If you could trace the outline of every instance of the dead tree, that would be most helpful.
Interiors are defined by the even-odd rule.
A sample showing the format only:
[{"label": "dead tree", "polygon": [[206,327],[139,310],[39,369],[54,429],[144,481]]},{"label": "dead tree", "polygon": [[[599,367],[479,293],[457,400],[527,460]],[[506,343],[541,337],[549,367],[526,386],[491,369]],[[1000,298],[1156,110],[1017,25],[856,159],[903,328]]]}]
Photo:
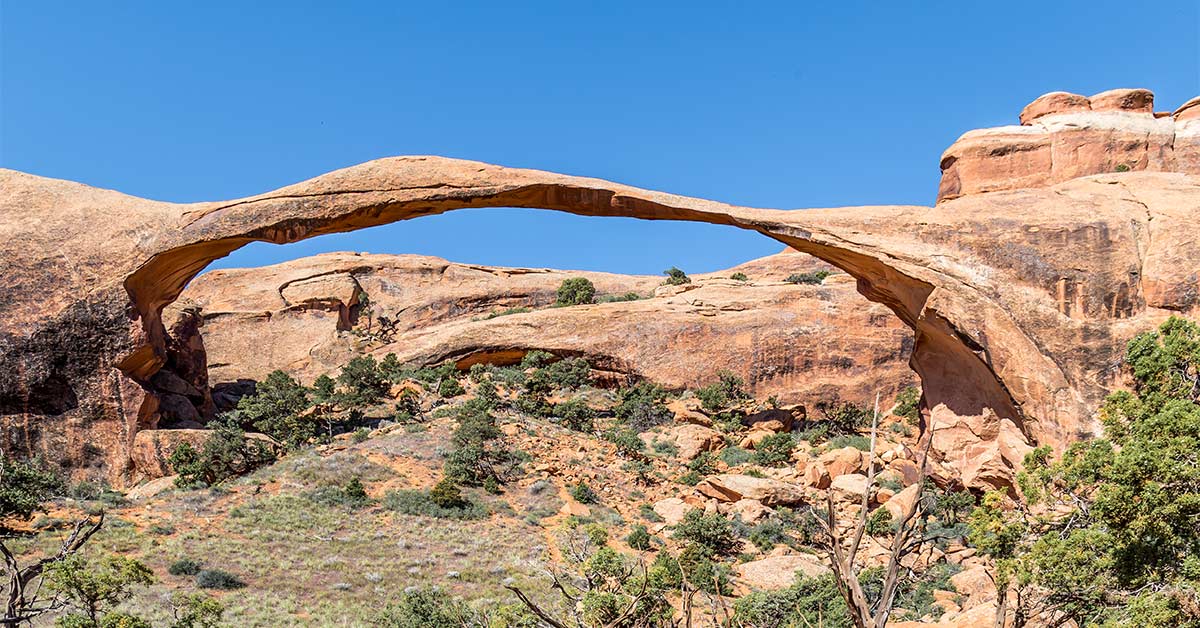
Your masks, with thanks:
[{"label": "dead tree", "polygon": [[849,609],[855,628],[885,628],[889,620],[899,583],[902,560],[919,549],[930,540],[923,535],[920,523],[926,508],[923,498],[927,473],[928,456],[934,430],[932,422],[928,425],[921,448],[916,496],[904,509],[895,526],[889,557],[885,567],[882,593],[873,605],[868,599],[859,581],[860,570],[856,558],[867,528],[871,495],[875,482],[875,452],[880,414],[877,394],[872,422],[866,486],[861,497],[861,507],[855,525],[848,538],[843,537],[838,525],[832,490],[827,492],[825,518],[821,523],[828,537],[827,560],[833,572],[837,586]]}]

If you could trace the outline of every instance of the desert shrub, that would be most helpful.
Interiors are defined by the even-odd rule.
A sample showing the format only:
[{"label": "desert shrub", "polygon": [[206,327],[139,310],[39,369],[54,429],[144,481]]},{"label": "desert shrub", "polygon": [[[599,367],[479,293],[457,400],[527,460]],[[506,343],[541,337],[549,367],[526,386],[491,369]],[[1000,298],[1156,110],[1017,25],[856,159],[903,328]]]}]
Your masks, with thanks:
[{"label": "desert shrub", "polygon": [[354,358],[343,367],[337,378],[337,383],[342,387],[338,395],[338,402],[346,406],[365,406],[373,404],[379,401],[389,389],[389,384],[382,374],[374,357],[369,355]]},{"label": "desert shrub", "polygon": [[654,483],[654,468],[644,460],[637,459],[631,460],[624,463],[620,469],[635,476],[635,483],[642,485],[648,485]]},{"label": "desert shrub", "polygon": [[829,432],[828,426],[823,424],[819,424],[794,434],[797,441],[806,441],[813,445],[817,445],[827,440]]},{"label": "desert shrub", "polygon": [[712,552],[706,547],[693,543],[686,546],[679,554],[678,563],[684,579],[693,586],[700,590],[717,595],[732,595],[729,566],[715,561]]},{"label": "desert shrub", "polygon": [[703,480],[705,476],[693,470],[689,470],[676,478],[675,481],[680,484],[688,486],[694,486]]},{"label": "desert shrub", "polygon": [[441,380],[438,389],[438,394],[443,398],[449,398],[458,396],[465,393],[463,386],[459,383],[457,379],[451,378],[446,378]]},{"label": "desert shrub", "polygon": [[860,429],[870,427],[872,420],[872,412],[864,407],[848,402],[840,402],[836,401],[819,403],[817,407],[824,417],[823,424],[827,426],[830,434],[835,435],[854,434]]},{"label": "desert shrub", "polygon": [[373,623],[386,628],[462,628],[466,626],[477,626],[472,612],[466,604],[452,597],[441,589],[424,587],[404,591],[396,602],[386,606]]},{"label": "desert shrub", "polygon": [[664,283],[668,285],[681,285],[691,283],[691,279],[683,271],[674,266],[662,272],[667,277]]},{"label": "desert shrub", "polygon": [[631,292],[633,291],[618,295],[604,295],[597,298],[595,302],[600,303],[627,302],[639,300],[643,297],[636,292]]},{"label": "desert shrub", "polygon": [[735,446],[730,446],[722,449],[719,454],[720,459],[731,467],[740,465],[750,461],[754,456],[754,452]]},{"label": "desert shrub", "polygon": [[233,421],[217,421],[209,436],[199,451],[187,443],[180,444],[168,459],[169,466],[179,475],[175,482],[180,487],[199,486],[214,486],[230,478],[247,473],[275,460],[275,454],[267,444],[255,439],[246,438],[244,431]]},{"label": "desert shrub", "polygon": [[595,491],[585,481],[581,480],[569,489],[569,493],[573,499],[582,504],[593,504],[598,502],[599,498]]},{"label": "desert shrub", "polygon": [[940,617],[943,612],[943,608],[935,604],[934,591],[956,591],[955,587],[949,579],[963,569],[960,565],[942,562],[932,565],[918,576],[915,581],[908,581],[898,588],[895,606],[911,611],[916,616],[923,616],[928,615],[935,618]]},{"label": "desert shrub", "polygon": [[646,444],[641,439],[636,432],[630,429],[613,428],[605,432],[605,438],[616,446],[618,455],[635,458],[641,456]]},{"label": "desert shrub", "polygon": [[790,464],[792,453],[797,443],[790,433],[780,433],[766,436],[756,445],[752,458],[755,463],[763,466],[780,467]]},{"label": "desert shrub", "polygon": [[[382,501],[384,508],[408,515],[423,516],[448,519],[471,520],[485,518],[488,514],[486,507],[465,498],[459,493],[460,500],[456,505],[446,506],[435,503],[428,492],[417,490],[395,490],[387,492]],[[448,496],[444,495],[439,498],[447,502],[454,503]]]},{"label": "desert shrub", "polygon": [[672,457],[678,456],[679,452],[679,448],[676,443],[669,441],[661,441],[655,440],[652,445],[652,449],[657,453],[665,456]]},{"label": "desert shrub", "polygon": [[168,573],[177,576],[190,576],[195,575],[201,571],[201,564],[197,561],[189,557],[185,557],[171,563],[168,568]]},{"label": "desert shrub", "polygon": [[556,293],[556,304],[562,306],[568,306],[592,303],[596,292],[595,287],[591,281],[584,277],[566,278],[559,286]]},{"label": "desert shrub", "polygon": [[205,569],[196,574],[196,585],[200,588],[206,589],[229,590],[244,588],[247,584],[236,576],[228,572],[218,569]]},{"label": "desert shrub", "polygon": [[360,444],[365,442],[370,439],[371,429],[364,427],[353,431],[351,439],[354,444]]},{"label": "desert shrub", "polygon": [[296,449],[306,444],[316,436],[318,425],[311,417],[300,415],[309,406],[308,391],[297,381],[281,370],[275,370],[256,386],[254,394],[243,397],[238,401],[236,414],[240,423],[251,425],[258,431],[268,435],[291,449]]},{"label": "desert shrub", "polygon": [[699,454],[687,464],[688,469],[697,473],[703,476],[714,474],[717,470],[713,454],[706,451]]},{"label": "desert shrub", "polygon": [[581,399],[574,399],[554,406],[554,415],[558,417],[563,426],[576,431],[591,433],[595,429],[594,420],[597,413]]},{"label": "desert shrub", "polygon": [[1120,163],[1115,166],[1114,171],[1120,173],[1127,172],[1131,169],[1129,165],[1125,163]]},{"label": "desert shrub", "polygon": [[778,591],[755,591],[738,599],[734,604],[734,624],[748,628],[766,628],[780,626],[852,626],[848,609],[831,574],[815,578],[800,576],[791,587]]},{"label": "desert shrub", "polygon": [[770,550],[780,543],[786,543],[789,539],[784,525],[778,518],[769,518],[757,524],[750,529],[748,539],[757,547],[762,551],[765,552]]},{"label": "desert shrub", "polygon": [[788,276],[785,281],[795,284],[809,284],[814,285],[821,284],[831,273],[825,270],[819,270],[803,273],[793,274]]},{"label": "desert shrub", "polygon": [[548,365],[554,361],[554,355],[548,352],[539,350],[527,351],[519,365],[521,369],[539,369]]},{"label": "desert shrub", "polygon": [[664,388],[651,382],[642,381],[631,387],[621,389],[619,393],[619,403],[613,408],[614,413],[623,423],[636,432],[642,432],[673,420],[673,414],[665,405],[668,394]]},{"label": "desert shrub", "polygon": [[694,509],[687,512],[682,520],[674,526],[672,538],[701,548],[707,556],[724,556],[733,555],[740,547],[741,543],[730,520],[720,513],[704,514],[702,510]]},{"label": "desert shrub", "polygon": [[389,382],[398,383],[404,379],[405,369],[398,359],[395,353],[389,353],[378,363],[378,370],[380,375]]},{"label": "desert shrub", "polygon": [[305,493],[304,497],[310,501],[326,506],[335,507],[344,507],[355,509],[363,507],[369,504],[370,500],[359,478],[353,478],[344,486],[324,486]]},{"label": "desert shrub", "polygon": [[848,447],[852,447],[865,452],[870,452],[870,437],[859,435],[842,435],[833,438],[827,441],[826,446],[828,450],[838,449]]},{"label": "desert shrub", "polygon": [[326,374],[322,374],[315,379],[311,391],[313,399],[317,404],[327,404],[336,401],[336,382]]},{"label": "desert shrub", "polygon": [[646,526],[642,524],[635,524],[629,535],[626,536],[626,543],[633,549],[642,551],[649,550],[651,546],[652,537],[649,533]]},{"label": "desert shrub", "polygon": [[[61,478],[38,459],[27,461],[18,461],[10,455],[0,455],[0,518],[11,517],[22,520],[28,520],[40,507],[41,503],[53,495],[64,491],[64,484]],[[0,531],[5,527],[0,524]]]},{"label": "desert shrub", "polygon": [[217,599],[203,592],[189,593],[182,591],[176,591],[171,597],[172,612],[175,619],[170,628],[216,628],[221,625],[221,620],[225,610],[224,605]]},{"label": "desert shrub", "polygon": [[903,389],[896,397],[896,405],[893,411],[895,415],[906,419],[906,422],[912,425],[916,425],[919,421],[919,405],[921,393],[920,389],[916,387],[910,386]]},{"label": "desert shrub", "polygon": [[749,280],[748,276],[744,273],[738,272],[731,275],[730,278],[732,280],[744,282]]},{"label": "desert shrub", "polygon": [[[53,595],[74,612],[67,617],[82,615],[84,619],[101,617],[112,612],[115,606],[131,598],[135,587],[154,584],[153,572],[138,560],[112,554],[95,560],[88,560],[78,554],[71,554],[61,560],[51,562],[45,567],[43,584]],[[143,619],[136,626],[147,626]],[[90,625],[86,623],[75,623],[67,625]]]},{"label": "desert shrub", "polygon": [[710,412],[718,412],[724,409],[732,403],[748,399],[749,395],[744,391],[744,381],[731,371],[723,370],[718,373],[718,381],[697,390],[696,395],[701,401],[703,408]]},{"label": "desert shrub", "polygon": [[665,520],[654,510],[652,505],[647,503],[639,504],[639,515],[645,520],[654,523],[659,523]]},{"label": "desert shrub", "polygon": [[869,515],[865,532],[873,536],[880,536],[890,534],[893,522],[891,512],[885,508],[878,508]]},{"label": "desert shrub", "polygon": [[590,364],[582,358],[572,357],[556,361],[550,364],[543,369],[549,381],[557,388],[576,389],[589,383],[591,376]]}]

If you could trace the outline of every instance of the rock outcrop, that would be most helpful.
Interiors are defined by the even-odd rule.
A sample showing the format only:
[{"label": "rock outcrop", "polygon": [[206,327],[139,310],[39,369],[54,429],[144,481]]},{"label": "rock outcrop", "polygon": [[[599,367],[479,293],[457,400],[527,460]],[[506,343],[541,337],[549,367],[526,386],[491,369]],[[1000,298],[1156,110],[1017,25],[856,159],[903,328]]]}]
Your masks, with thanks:
[{"label": "rock outcrop", "polygon": [[[454,359],[462,369],[476,362],[514,363],[532,348],[586,359],[603,374],[644,377],[676,389],[710,384],[722,369],[740,374],[757,397],[776,396],[785,402],[834,397],[865,403],[881,386],[885,395],[915,379],[907,365],[912,335],[884,306],[864,301],[847,274],[832,274],[821,286],[785,283],[786,277],[826,266],[809,256],[793,252],[770,256],[724,272],[693,276],[693,284],[664,288],[661,277],[455,264],[434,257],[329,253],[264,268],[210,271],[194,280],[163,319],[203,317],[202,340],[210,364],[209,377],[219,388],[242,379],[260,380],[273,369],[284,369],[307,383],[324,372],[332,375],[355,355],[396,353],[406,363],[431,364]],[[565,279],[578,276],[592,280],[601,296],[638,293],[640,300],[553,308],[557,286]],[[737,271],[749,276],[748,282],[728,279]]]},{"label": "rock outcrop", "polygon": [[1020,126],[1007,126],[970,131],[962,136],[943,154],[941,162],[942,177],[938,193],[938,202],[970,194],[1044,186],[1083,176],[1114,172],[1136,171],[1200,173],[1200,125],[1194,99],[1171,114],[1154,112],[1154,95],[1145,89],[1116,89],[1089,97],[1063,92],[1048,93],[1033,101],[1020,113]]},{"label": "rock outcrop", "polygon": [[[887,307],[914,332],[911,365],[922,380],[924,425],[954,426],[958,437],[968,432],[982,444],[1015,433],[1026,444],[1062,445],[1096,431],[1092,412],[1106,391],[1121,383],[1120,356],[1125,340],[1174,313],[1194,316],[1200,301],[1200,245],[1195,218],[1200,190],[1190,152],[1194,105],[1169,118],[1174,130],[1171,159],[1147,149],[1145,159],[1123,169],[1107,162],[1077,168],[1025,159],[1005,172],[1045,171],[1042,177],[1017,176],[1000,186],[974,184],[965,166],[967,145],[981,146],[981,154],[1013,155],[1010,133],[980,134],[952,146],[954,189],[933,207],[886,206],[788,211],[743,208],[590,179],[435,157],[401,157],[371,161],[248,199],[175,205],[8,170],[0,171],[0,284],[6,296],[0,306],[0,420],[5,451],[44,454],[74,469],[96,467],[118,481],[130,474],[130,453],[136,432],[157,426],[163,389],[157,379],[179,345],[163,324],[162,311],[207,264],[252,241],[287,242],[469,207],[529,207],[593,215],[706,222],[754,230],[853,275],[860,294]],[[1145,139],[1156,134],[1141,128],[1167,119],[1136,111],[1091,112]],[[1081,146],[1124,136],[1062,130]],[[1042,115],[1031,128],[1044,134],[1068,114]],[[1006,466],[1019,463],[1004,456],[1020,447],[996,448]]]}]

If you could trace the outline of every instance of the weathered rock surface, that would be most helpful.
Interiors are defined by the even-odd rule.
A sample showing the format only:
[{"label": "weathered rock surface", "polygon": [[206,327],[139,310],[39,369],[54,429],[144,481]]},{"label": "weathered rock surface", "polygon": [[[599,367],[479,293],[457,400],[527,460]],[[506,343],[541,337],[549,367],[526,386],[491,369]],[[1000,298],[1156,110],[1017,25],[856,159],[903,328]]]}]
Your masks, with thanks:
[{"label": "weathered rock surface", "polygon": [[[0,351],[0,423],[5,451],[44,454],[70,468],[107,472],[117,483],[129,479],[134,436],[157,425],[163,392],[158,381],[178,344],[169,334],[160,313],[208,263],[254,240],[282,243],[468,207],[533,207],[593,215],[709,222],[753,230],[830,263],[856,278],[859,293],[887,307],[914,331],[911,365],[923,381],[925,418],[935,426],[961,424],[982,443],[1015,433],[1024,442],[1060,446],[1095,432],[1094,409],[1107,390],[1122,383],[1119,358],[1125,341],[1173,313],[1194,316],[1200,303],[1200,246],[1195,217],[1200,198],[1195,118],[1190,107],[1176,117],[1157,118],[1139,110],[1050,114],[1034,120],[1029,130],[970,133],[950,149],[941,202],[932,208],[891,206],[785,211],[742,208],[590,179],[435,157],[400,157],[367,162],[252,198],[212,203],[170,204],[8,170],[0,171]],[[1106,96],[1106,104],[1138,99]],[[951,453],[935,442],[938,457]]]},{"label": "weathered rock surface", "polygon": [[706,478],[695,487],[700,493],[723,502],[735,503],[743,499],[755,500],[767,506],[789,506],[804,503],[806,498],[803,489],[798,485],[770,478],[761,478],[737,474],[721,474]]},{"label": "weathered rock surface", "polygon": [[[168,322],[179,313],[200,312],[204,321],[201,329],[213,384],[261,379],[273,369],[283,369],[307,382],[324,373],[333,373],[355,355],[396,353],[402,361],[423,365],[454,359],[463,369],[476,362],[514,363],[532,348],[587,358],[602,374],[642,376],[674,388],[696,387],[713,382],[721,369],[738,373],[757,397],[776,396],[785,402],[834,397],[863,402],[881,385],[891,389],[914,380],[906,364],[912,339],[906,329],[882,306],[864,301],[845,274],[828,277],[823,285],[795,285],[783,281],[787,276],[827,266],[810,256],[793,253],[777,254],[722,272],[695,276],[688,292],[651,297],[663,278],[574,271],[474,266],[421,256],[338,253],[321,255],[262,268],[212,271],[197,278],[163,316]],[[592,280],[601,296],[637,292],[642,300],[555,308],[555,292],[562,280],[579,275]],[[529,308],[535,311],[493,316],[513,308]],[[751,281],[729,280],[734,272],[744,272]],[[365,312],[358,302],[364,294],[370,306]]]},{"label": "weathered rock surface", "polygon": [[1051,92],[1031,102],[1019,115],[1020,126],[1007,126],[969,131],[958,139],[941,157],[942,178],[938,194],[938,202],[970,194],[1044,186],[1083,176],[1122,171],[1139,171],[1200,173],[1200,123],[1193,122],[1192,115],[1178,115],[1187,109],[1187,104],[1174,115],[1155,115],[1153,93],[1143,89],[1115,89],[1088,97],[1064,92]]},{"label": "weathered rock surface", "polygon": [[818,577],[830,571],[819,557],[802,554],[779,554],[740,564],[736,569],[739,582],[752,589],[761,590],[780,590],[791,586],[795,581],[797,574],[809,577]]}]

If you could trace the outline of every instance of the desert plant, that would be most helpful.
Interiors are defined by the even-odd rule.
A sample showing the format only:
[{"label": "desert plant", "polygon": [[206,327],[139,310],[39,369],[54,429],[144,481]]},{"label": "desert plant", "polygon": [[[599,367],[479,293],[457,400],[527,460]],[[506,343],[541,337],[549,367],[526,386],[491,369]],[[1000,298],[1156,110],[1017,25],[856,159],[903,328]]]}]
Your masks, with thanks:
[{"label": "desert plant", "polygon": [[793,274],[788,276],[785,281],[795,284],[810,284],[815,285],[823,283],[824,279],[830,275],[830,272],[825,270],[820,270],[803,273]]},{"label": "desert plant", "polygon": [[594,432],[596,412],[581,399],[573,399],[554,406],[553,414],[559,418],[563,426],[576,431],[585,432]]},{"label": "desert plant", "polygon": [[178,476],[175,481],[176,485],[183,487],[202,486],[214,486],[226,480],[249,472],[275,460],[275,455],[270,446],[260,440],[247,438],[243,430],[233,421],[227,419],[217,422],[199,451],[186,442],[179,445],[167,460]]},{"label": "desert plant", "polygon": [[572,498],[582,504],[593,504],[599,502],[599,497],[586,481],[581,480],[570,488],[569,492]]},{"label": "desert plant", "polygon": [[378,402],[388,390],[389,384],[382,374],[374,357],[369,355],[354,358],[343,367],[337,378],[337,382],[341,388],[338,394],[338,402],[346,406],[366,406]]},{"label": "desert plant", "polygon": [[168,573],[177,576],[192,576],[197,574],[201,569],[201,564],[197,561],[189,557],[184,557],[171,563],[168,568]]},{"label": "desert plant", "polygon": [[238,402],[236,415],[240,423],[252,425],[254,429],[267,435],[282,443],[290,449],[296,449],[306,444],[316,436],[318,424],[310,417],[300,415],[310,405],[306,388],[282,370],[272,371],[262,382],[256,385],[254,394],[243,397]]},{"label": "desert plant", "polygon": [[752,460],[757,464],[765,466],[778,467],[790,464],[792,453],[797,443],[790,433],[780,433],[766,436],[756,444]]},{"label": "desert plant", "polygon": [[662,272],[667,276],[667,278],[664,283],[668,285],[681,285],[691,283],[691,279],[683,271],[674,266]]},{"label": "desert plant", "polygon": [[736,272],[730,276],[730,280],[745,282],[749,280],[748,276],[744,273],[740,272]]},{"label": "desert plant", "polygon": [[623,423],[636,432],[642,432],[673,420],[673,414],[665,405],[668,394],[664,388],[651,382],[642,381],[629,388],[624,388],[619,391],[620,400],[614,408],[614,413]]},{"label": "desert plant", "polygon": [[236,576],[223,570],[217,569],[205,569],[196,574],[196,585],[201,588],[206,589],[229,590],[244,588],[247,584]]},{"label": "desert plant", "polygon": [[556,293],[556,304],[560,306],[568,306],[592,303],[596,292],[595,287],[591,281],[584,277],[566,278],[559,286]]}]

